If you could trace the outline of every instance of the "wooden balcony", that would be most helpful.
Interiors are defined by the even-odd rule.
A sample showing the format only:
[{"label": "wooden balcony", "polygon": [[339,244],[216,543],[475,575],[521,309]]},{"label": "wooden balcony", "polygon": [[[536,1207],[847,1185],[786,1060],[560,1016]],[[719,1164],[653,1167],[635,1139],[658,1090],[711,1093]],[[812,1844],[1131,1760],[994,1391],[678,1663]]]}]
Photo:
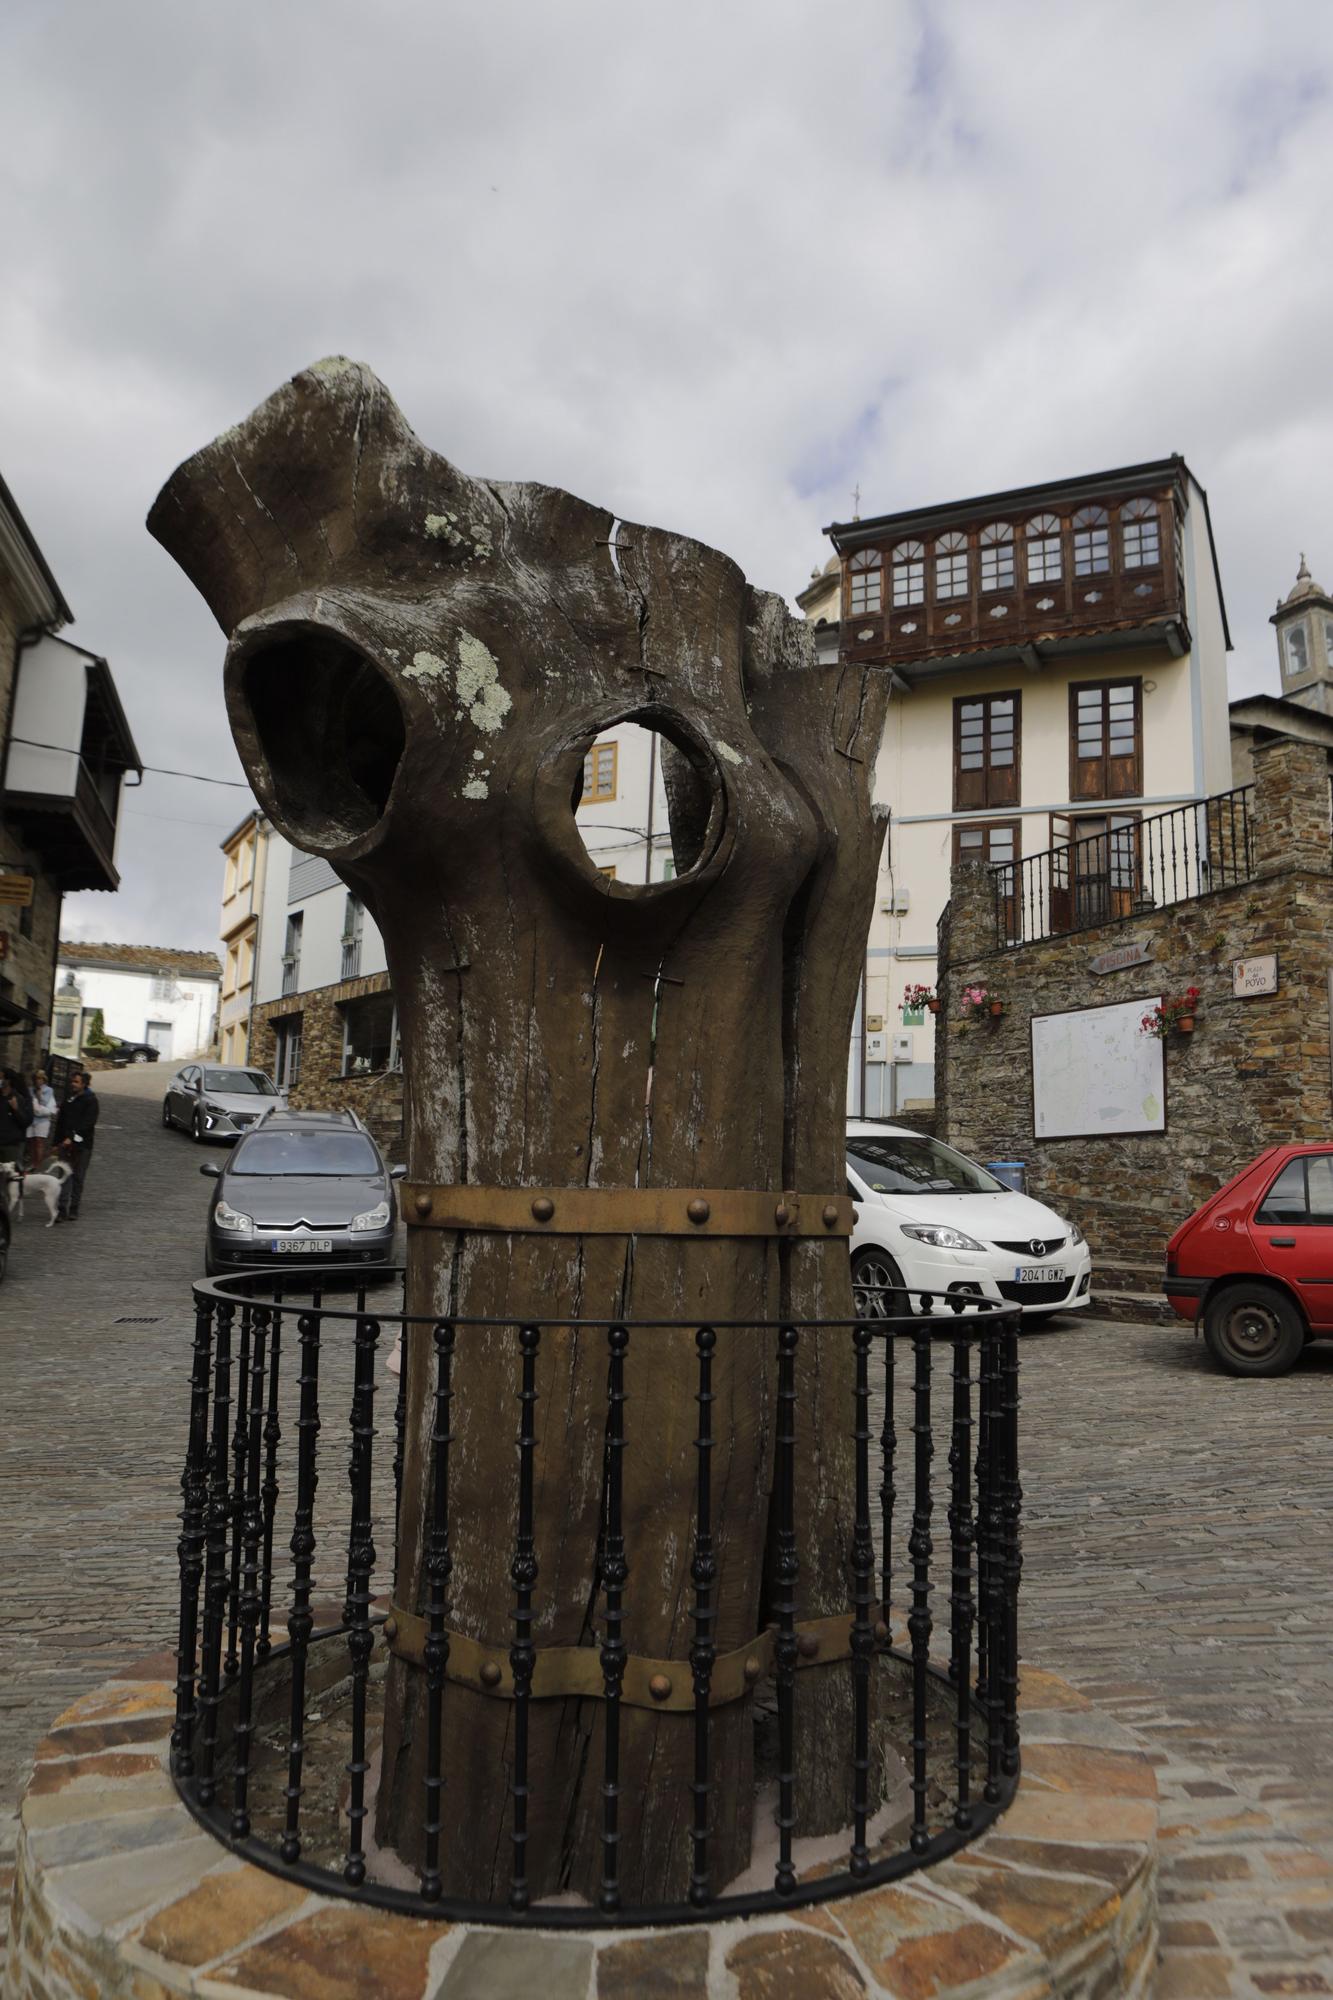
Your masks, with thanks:
[{"label": "wooden balcony", "polygon": [[1175,480],[1143,487],[1127,498],[1123,486],[1103,495],[1085,491],[1061,505],[1026,495],[1006,509],[991,501],[969,518],[955,508],[920,517],[901,516],[835,531],[843,552],[842,654],[852,661],[891,665],[907,679],[959,663],[959,656],[1038,662],[1043,655],[1154,642],[1183,653],[1189,645],[1180,545],[1181,491]]}]

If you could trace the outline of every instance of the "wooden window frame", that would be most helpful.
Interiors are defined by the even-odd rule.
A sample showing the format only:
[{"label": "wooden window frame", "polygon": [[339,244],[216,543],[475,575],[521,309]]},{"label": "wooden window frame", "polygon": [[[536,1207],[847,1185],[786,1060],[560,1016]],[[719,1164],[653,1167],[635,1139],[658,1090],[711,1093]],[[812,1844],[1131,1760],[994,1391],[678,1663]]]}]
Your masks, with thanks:
[{"label": "wooden window frame", "polygon": [[[1003,929],[1006,939],[1015,940],[1019,935],[1018,915],[1021,886],[1020,866],[1022,858],[1022,817],[1000,817],[990,819],[966,819],[955,821],[953,828],[952,860],[955,866],[965,857],[961,852],[961,836],[966,832],[981,832],[987,836],[985,855],[980,857],[991,868],[1007,867],[1012,872],[1008,892],[1002,899],[1005,906]],[[994,861],[989,851],[991,834],[1002,827],[1012,831],[1013,852],[1007,861]],[[997,889],[997,910],[999,901]]]},{"label": "wooden window frame", "polygon": [[[1069,683],[1069,795],[1072,810],[1101,801],[1140,798],[1143,794],[1143,681],[1141,675],[1125,675]],[[1134,717],[1133,784],[1131,788],[1110,790],[1110,763],[1109,694],[1111,690],[1132,687],[1134,691]],[[1082,791],[1080,783],[1080,765],[1094,763],[1094,759],[1081,759],[1079,753],[1079,695],[1095,691],[1102,694],[1101,716],[1103,735],[1103,748],[1100,756],[1102,789],[1094,792]]]},{"label": "wooden window frame", "polygon": [[[1118,510],[1121,568],[1123,573],[1159,570],[1163,565],[1165,544],[1160,501],[1155,495],[1137,495],[1122,503]],[[1151,518],[1154,525],[1156,552],[1151,560],[1144,559],[1142,552],[1143,530]],[[1131,558],[1128,536],[1131,531],[1135,534],[1138,552]],[[1130,514],[1132,508],[1151,509],[1151,513]]]},{"label": "wooden window frame", "polygon": [[[1143,884],[1143,856],[1141,831],[1144,815],[1139,808],[1115,810],[1115,801],[1107,801],[1100,810],[1049,816],[1051,854],[1069,857],[1080,841],[1100,839],[1106,841],[1106,877],[1084,875],[1084,883],[1105,882],[1105,907],[1090,914],[1088,921],[1072,922],[1074,916],[1087,916],[1086,902],[1081,911],[1079,897],[1088,893],[1066,859],[1063,871],[1053,857],[1050,878],[1052,916],[1060,912],[1059,932],[1088,929],[1132,915]],[[1116,858],[1111,842],[1128,831],[1132,837],[1133,881],[1128,885],[1114,881]],[[1079,831],[1093,821],[1107,823],[1105,832],[1099,835]],[[1066,840],[1057,842],[1057,821],[1067,828]],[[1125,823],[1119,828],[1109,824],[1116,818]]]},{"label": "wooden window frame", "polygon": [[[904,610],[924,606],[926,599],[926,572],[927,556],[924,542],[910,539],[896,545],[890,553],[889,569],[890,601],[893,610]],[[900,590],[912,594],[899,595]]]},{"label": "wooden window frame", "polygon": [[[955,697],[953,707],[953,811],[958,812],[984,812],[994,808],[1018,806],[1021,802],[1022,700],[1021,689],[1005,688],[982,694]],[[981,788],[984,795],[980,800],[964,800],[959,796],[963,774],[960,762],[962,711],[965,706],[973,706],[982,703],[986,711],[983,739],[985,761],[981,773]],[[1010,766],[992,766],[989,760],[991,733],[990,706],[997,701],[1013,701],[1014,760]],[[993,773],[1003,773],[1012,786],[1011,796],[992,797]],[[999,780],[994,780],[994,790],[1002,790]],[[993,816],[999,818],[1008,817],[1004,812],[996,812]]]},{"label": "wooden window frame", "polygon": [[[882,613],[884,606],[883,556],[879,550],[862,550],[852,554],[847,567],[847,614],[848,618],[873,617]],[[859,587],[867,601],[873,590],[874,601],[858,604],[855,597]]]},{"label": "wooden window frame", "polygon": [[[608,743],[594,743],[585,755],[583,768],[584,786],[579,808],[589,805],[599,805],[614,802],[618,794],[618,741],[614,740]],[[597,773],[597,760],[599,753],[611,752],[611,770],[610,791],[594,790]]]},{"label": "wooden window frame", "polygon": [[[1014,592],[1018,583],[1018,549],[1016,528],[1011,521],[995,521],[986,524],[978,534],[978,593],[985,596]],[[1001,580],[999,574],[1001,564],[1007,560],[1008,578]],[[993,580],[987,581],[988,564],[994,573]]]}]

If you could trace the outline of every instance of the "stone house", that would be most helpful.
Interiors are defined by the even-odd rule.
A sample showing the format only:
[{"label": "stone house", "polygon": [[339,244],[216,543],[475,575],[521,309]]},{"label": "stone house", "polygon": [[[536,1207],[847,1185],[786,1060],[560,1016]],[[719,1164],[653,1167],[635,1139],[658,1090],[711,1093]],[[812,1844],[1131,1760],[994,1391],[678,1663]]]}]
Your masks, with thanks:
[{"label": "stone house", "polygon": [[4,482],[0,479],[0,1063],[30,1073],[47,1053],[63,894],[82,889],[114,890],[119,886],[116,853],[121,794],[126,774],[142,769],[106,660],[57,636],[73,616],[37,543]]},{"label": "stone house", "polygon": [[949,895],[950,868],[968,857],[995,865],[1100,835],[1106,853],[1145,816],[1222,793],[1231,786],[1226,667],[1230,641],[1205,492],[1182,457],[1173,457],[830,526],[839,574],[816,573],[797,601],[814,624],[817,655],[882,666],[893,687],[877,768],[876,794],[892,811],[864,964],[864,1035],[854,1047],[848,1109],[885,1117],[932,1098],[934,1050],[927,1015],[904,1005],[905,987],[936,984],[936,923]]},{"label": "stone house", "polygon": [[[1333,994],[1333,860],[1328,753],[1323,745],[1276,732],[1253,746],[1254,783],[1226,801],[1144,820],[1117,860],[1124,889],[1116,906],[1051,890],[1062,866],[1059,852],[1028,858],[1015,872],[976,862],[957,866],[939,934],[941,1010],[936,1020],[939,1134],[975,1158],[1023,1160],[1029,1190],[1078,1222],[1092,1244],[1097,1293],[1124,1296],[1140,1311],[1158,1306],[1164,1246],[1176,1226],[1265,1146],[1289,1140],[1327,1140],[1333,1107],[1330,1005]],[[1197,988],[1193,1032],[1144,1037],[1139,1024],[1158,1001]],[[968,1016],[961,999],[967,987],[982,986],[1003,1003],[1003,1015]],[[1165,854],[1176,866],[1174,878],[1157,865]]]}]

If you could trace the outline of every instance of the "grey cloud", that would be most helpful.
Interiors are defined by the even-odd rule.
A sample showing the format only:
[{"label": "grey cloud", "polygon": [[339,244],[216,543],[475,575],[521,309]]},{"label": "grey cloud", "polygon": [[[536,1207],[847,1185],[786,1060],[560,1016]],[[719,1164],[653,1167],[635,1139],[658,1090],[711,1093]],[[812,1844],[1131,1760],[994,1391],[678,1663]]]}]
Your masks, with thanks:
[{"label": "grey cloud", "polygon": [[[1062,6],[1050,0],[964,0],[947,10],[904,3],[679,5],[657,12],[600,4],[242,4],[211,11],[140,0],[114,8],[51,0],[9,8],[0,22],[0,180],[8,280],[0,300],[0,461],[78,614],[77,637],[110,657],[148,761],[239,776],[221,711],[219,636],[192,592],[142,530],[145,509],[173,465],[321,352],[347,351],[373,364],[426,440],[478,474],[544,479],[725,546],[758,581],[794,592],[824,554],[819,525],[847,513],[856,480],[868,513],[1182,449],[1210,490],[1235,638],[1234,691],[1275,683],[1269,613],[1305,545],[1316,573],[1333,583],[1333,532],[1324,498],[1333,402],[1323,352],[1330,300],[1322,196],[1332,168],[1326,11],[1312,0]],[[215,838],[241,815],[246,795],[150,778],[124,823],[122,894],[74,899],[69,922],[92,933],[207,945],[220,886]]]}]

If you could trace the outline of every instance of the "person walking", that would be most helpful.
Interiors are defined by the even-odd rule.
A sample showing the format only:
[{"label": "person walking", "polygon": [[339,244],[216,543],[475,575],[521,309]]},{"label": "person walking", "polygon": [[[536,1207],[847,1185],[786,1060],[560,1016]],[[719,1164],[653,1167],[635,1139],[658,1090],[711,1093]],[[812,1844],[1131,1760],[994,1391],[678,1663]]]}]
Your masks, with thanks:
[{"label": "person walking", "polygon": [[28,1130],[32,1117],[32,1099],[20,1075],[7,1067],[0,1074],[0,1164],[22,1165]]},{"label": "person walking", "polygon": [[44,1164],[52,1122],[56,1115],[58,1108],[54,1093],[44,1072],[39,1070],[33,1076],[32,1103],[32,1119],[27,1129],[28,1149],[28,1170],[35,1172],[41,1171]]},{"label": "person walking", "polygon": [[62,1189],[57,1220],[71,1222],[78,1217],[84,1185],[91,1159],[100,1105],[90,1086],[89,1072],[76,1070],[70,1074],[68,1094],[57,1115],[54,1135],[56,1148],[61,1158],[73,1169]]}]

